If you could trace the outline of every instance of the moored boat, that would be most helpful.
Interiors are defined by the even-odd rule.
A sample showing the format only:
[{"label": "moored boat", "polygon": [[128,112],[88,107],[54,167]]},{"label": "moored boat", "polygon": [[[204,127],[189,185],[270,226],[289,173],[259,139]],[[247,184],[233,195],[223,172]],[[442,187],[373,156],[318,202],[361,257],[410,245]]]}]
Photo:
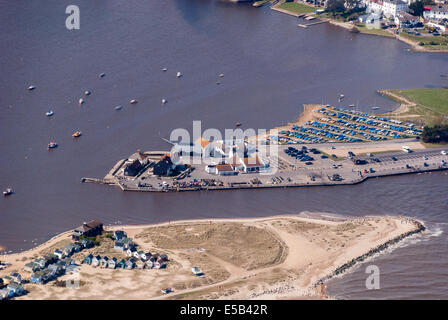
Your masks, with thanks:
[{"label": "moored boat", "polygon": [[166,104],[167,102],[167,100],[166,99],[162,99],[162,104]]},{"label": "moored boat", "polygon": [[3,195],[6,196],[13,194],[13,192],[12,188],[7,188],[4,192],[3,190]]},{"label": "moored boat", "polygon": [[32,91],[33,90],[36,88],[34,85],[30,85],[28,88],[28,90]]},{"label": "moored boat", "polygon": [[116,106],[115,105],[115,110],[121,110],[122,108],[122,106],[120,105]]},{"label": "moored boat", "polygon": [[131,105],[132,104],[136,104],[138,101],[135,99],[131,99],[133,100],[130,100]]},{"label": "moored boat", "polygon": [[237,127],[241,126],[241,124],[242,123],[238,122],[234,125]]},{"label": "moored boat", "polygon": [[105,73],[100,73],[99,76],[101,78],[105,77]]},{"label": "moored boat", "polygon": [[182,73],[181,72],[177,72],[177,76],[176,74],[177,78],[178,78],[182,77]]},{"label": "moored boat", "polygon": [[91,91],[89,90],[87,90],[83,93],[87,96],[91,94]]},{"label": "moored boat", "polygon": [[46,116],[50,117],[54,115],[54,111],[50,110],[49,109],[46,113]]},{"label": "moored boat", "polygon": [[82,135],[81,131],[76,131],[76,132],[72,134],[72,137],[76,138],[81,136]]},{"label": "moored boat", "polygon": [[48,145],[48,149],[53,149],[57,147],[58,145],[58,144],[54,142],[50,142]]},{"label": "moored boat", "polygon": [[80,98],[78,102],[79,102],[80,106],[82,103],[83,105],[85,101],[84,100],[84,99]]}]

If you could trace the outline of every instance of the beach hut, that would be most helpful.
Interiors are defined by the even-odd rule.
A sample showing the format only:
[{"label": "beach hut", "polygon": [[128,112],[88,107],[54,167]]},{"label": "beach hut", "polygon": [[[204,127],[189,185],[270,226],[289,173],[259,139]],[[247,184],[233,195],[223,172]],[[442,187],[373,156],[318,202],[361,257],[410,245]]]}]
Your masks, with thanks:
[{"label": "beach hut", "polygon": [[136,246],[130,246],[127,250],[126,254],[127,254],[128,257],[133,257],[135,252],[137,252],[136,248],[134,247]]},{"label": "beach hut", "polygon": [[92,266],[96,267],[100,264],[101,256],[98,255],[96,256],[92,259]]},{"label": "beach hut", "polygon": [[117,230],[115,231],[114,232],[114,239],[117,240],[122,240],[122,239],[127,237],[127,236],[126,232],[125,232],[121,230]]},{"label": "beach hut", "polygon": [[136,267],[139,269],[144,269],[145,267],[145,262],[144,262],[140,260],[141,261],[137,261],[136,263]]},{"label": "beach hut", "polygon": [[113,258],[109,260],[107,268],[108,267],[110,269],[115,269],[117,264],[117,260],[114,256]]},{"label": "beach hut", "polygon": [[153,255],[149,252],[145,253],[142,253],[140,256],[141,259],[145,261],[149,260],[149,258]]},{"label": "beach hut", "polygon": [[136,259],[132,258],[128,260],[125,265],[126,269],[133,269],[135,266],[135,260]]},{"label": "beach hut", "polygon": [[107,256],[104,256],[100,261],[100,267],[103,268],[107,268],[109,259]]},{"label": "beach hut", "polygon": [[124,244],[120,241],[115,241],[114,246],[114,250],[119,251],[124,251]]},{"label": "beach hut", "polygon": [[123,270],[126,266],[126,261],[123,259],[121,260],[117,263],[117,268],[122,268]]},{"label": "beach hut", "polygon": [[83,263],[90,264],[88,265],[92,264],[93,256],[94,255],[90,254],[84,258]]}]

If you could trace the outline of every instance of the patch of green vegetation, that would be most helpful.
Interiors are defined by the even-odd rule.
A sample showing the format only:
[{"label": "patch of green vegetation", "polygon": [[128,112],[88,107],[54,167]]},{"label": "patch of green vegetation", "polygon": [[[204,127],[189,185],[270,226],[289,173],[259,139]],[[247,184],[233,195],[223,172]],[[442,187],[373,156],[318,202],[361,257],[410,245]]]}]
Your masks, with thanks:
[{"label": "patch of green vegetation", "polygon": [[342,12],[330,12],[328,11],[323,13],[318,16],[331,19],[341,22],[356,21],[357,21],[359,17],[365,14],[365,10],[346,10]]},{"label": "patch of green vegetation", "polygon": [[417,44],[424,47],[429,49],[442,50],[447,50],[448,48],[448,38],[443,36],[416,36],[405,32],[401,32],[400,35],[401,36],[408,39],[413,41]]},{"label": "patch of green vegetation", "polygon": [[255,1],[253,4],[253,6],[258,7],[263,5],[271,1],[272,0],[258,0],[260,1]]},{"label": "patch of green vegetation", "polygon": [[425,126],[425,127],[422,134],[422,138],[423,142],[428,143],[447,143],[448,141],[448,125],[437,125],[433,127],[431,127]]},{"label": "patch of green vegetation", "polygon": [[279,8],[292,12],[300,14],[309,13],[313,13],[311,12],[315,11],[315,8],[304,4],[293,2],[287,2],[278,6],[278,8]]},{"label": "patch of green vegetation", "polygon": [[369,28],[362,24],[357,24],[356,26],[361,33],[367,34],[380,35],[380,36],[393,37],[393,35],[389,32],[383,29],[379,28]]},{"label": "patch of green vegetation", "polygon": [[389,90],[392,92],[403,96],[410,100],[427,108],[433,111],[444,114],[448,114],[448,88],[425,88],[423,89],[405,89]]}]

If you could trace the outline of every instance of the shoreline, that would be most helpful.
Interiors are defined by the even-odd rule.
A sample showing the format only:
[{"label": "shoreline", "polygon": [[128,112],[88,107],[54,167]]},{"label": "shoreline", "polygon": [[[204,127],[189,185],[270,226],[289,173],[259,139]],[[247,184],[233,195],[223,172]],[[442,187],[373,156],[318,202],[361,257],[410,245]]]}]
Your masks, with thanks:
[{"label": "shoreline", "polygon": [[392,246],[395,245],[412,236],[423,232],[427,229],[422,221],[414,219],[412,222],[416,224],[416,229],[412,230],[400,235],[393,238],[378,246],[371,249],[367,252],[345,263],[338,267],[332,272],[330,274],[323,277],[314,283],[313,286],[315,288],[320,285],[325,283],[334,278],[345,274],[351,269],[357,265],[363,263],[367,259],[379,254],[382,254],[386,250]]},{"label": "shoreline", "polygon": [[[425,47],[419,45],[418,43],[389,31],[385,31],[391,34],[389,35],[381,34],[377,33],[365,32],[361,29],[355,25],[349,22],[342,22],[329,18],[319,18],[319,16],[311,12],[306,14],[300,13],[296,13],[279,7],[283,2],[279,2],[271,6],[271,10],[272,10],[292,16],[296,17],[307,16],[315,16],[316,20],[325,21],[331,24],[345,29],[350,31],[355,27],[361,34],[368,35],[378,36],[388,38],[394,38],[411,46],[409,50],[414,52],[435,53],[448,53],[448,49],[443,49],[439,50],[435,49],[429,49]],[[306,5],[313,9],[314,7],[304,3],[300,2],[300,4]]]},{"label": "shoreline", "polygon": [[[279,261],[252,269],[245,270],[233,267],[235,273],[231,272],[227,277],[194,287],[175,290],[173,294],[164,296],[154,292],[146,298],[153,299],[188,299],[213,298],[216,294],[227,299],[330,299],[318,286],[337,276],[343,275],[353,266],[379,253],[414,234],[422,232],[426,229],[423,223],[414,218],[390,216],[365,216],[357,217],[315,212],[304,212],[297,214],[287,214],[253,218],[244,218],[188,219],[149,224],[131,225],[113,225],[105,226],[105,231],[122,230],[142,241],[140,234],[160,230],[164,233],[201,228],[223,230],[229,225],[257,227],[272,234],[276,240],[283,243],[286,256]],[[98,299],[106,299],[110,297],[96,292],[96,280],[114,278],[114,274],[122,274],[117,281],[125,283],[134,281],[132,272],[112,271],[105,269],[97,269],[84,265],[81,271],[85,276],[89,275],[89,285],[81,292],[79,297],[88,298],[92,296]],[[6,269],[8,274],[12,269],[22,272],[20,266],[26,262],[20,258],[52,247],[56,243],[69,237],[72,229],[59,234],[38,246],[23,252],[4,255],[2,260],[10,259],[12,265]],[[74,298],[78,293],[62,288],[56,288],[51,285],[30,285],[31,296],[22,296],[22,299],[41,299],[40,290],[50,289],[48,295],[56,299]],[[137,278],[146,281],[154,281],[151,277],[172,277],[169,272],[179,272],[188,268],[181,259],[182,246],[181,251],[173,252],[173,248],[169,249],[170,255],[176,262],[181,264],[181,269],[164,271],[160,274],[150,271],[134,271],[142,273]],[[360,238],[353,235],[329,251],[318,244],[325,244],[337,229],[347,235],[355,230],[361,234]],[[224,266],[229,265],[208,248],[205,254],[224,263]],[[294,229],[294,223],[306,226],[316,226],[310,229]],[[136,299],[141,299],[143,293],[136,289],[131,291]],[[305,236],[313,228],[318,228],[315,233],[316,239]],[[294,278],[286,277],[284,272],[290,272],[296,269]],[[355,229],[338,229],[349,225],[356,226]],[[275,274],[277,280],[271,283],[268,279]],[[239,292],[226,295],[227,290],[235,290]],[[193,249],[196,244],[191,244]],[[326,230],[332,230],[329,234]],[[341,240],[335,240],[337,244]],[[117,299],[112,295],[111,299]]]}]

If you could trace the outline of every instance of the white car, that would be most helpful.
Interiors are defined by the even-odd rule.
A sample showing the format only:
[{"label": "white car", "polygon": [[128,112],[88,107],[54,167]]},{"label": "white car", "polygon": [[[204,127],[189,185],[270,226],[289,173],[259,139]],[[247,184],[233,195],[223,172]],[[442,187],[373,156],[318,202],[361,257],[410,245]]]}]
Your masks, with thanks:
[{"label": "white car", "polygon": [[447,155],[447,152],[444,150],[442,150],[441,153],[443,155]]}]

